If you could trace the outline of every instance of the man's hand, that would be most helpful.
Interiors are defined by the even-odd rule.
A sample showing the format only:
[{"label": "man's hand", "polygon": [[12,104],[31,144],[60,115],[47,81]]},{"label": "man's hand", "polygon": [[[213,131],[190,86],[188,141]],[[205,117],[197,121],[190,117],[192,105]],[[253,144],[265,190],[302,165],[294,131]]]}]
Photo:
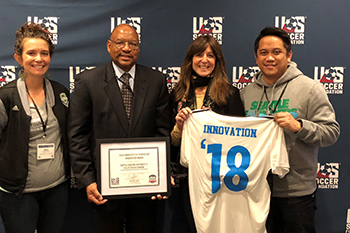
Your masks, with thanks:
[{"label": "man's hand", "polygon": [[274,121],[281,127],[287,129],[287,130],[295,133],[300,131],[302,127],[300,122],[294,119],[292,115],[290,113],[286,112],[280,112],[275,115],[274,116]]},{"label": "man's hand", "polygon": [[96,182],[95,182],[86,187],[86,189],[87,197],[89,202],[94,202],[96,205],[100,205],[105,203],[109,200],[103,198],[99,191],[98,191]]},{"label": "man's hand", "polygon": [[162,196],[159,194],[156,196],[152,196],[151,199],[154,200],[159,199],[157,200],[168,199],[168,196]]}]

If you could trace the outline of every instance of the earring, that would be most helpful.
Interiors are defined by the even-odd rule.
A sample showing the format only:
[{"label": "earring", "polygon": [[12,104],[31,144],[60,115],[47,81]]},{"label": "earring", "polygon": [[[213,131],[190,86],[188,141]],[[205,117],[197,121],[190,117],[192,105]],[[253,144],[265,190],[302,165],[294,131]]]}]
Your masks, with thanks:
[{"label": "earring", "polygon": [[18,73],[19,78],[24,79],[26,78],[26,73],[24,69],[22,68]]}]

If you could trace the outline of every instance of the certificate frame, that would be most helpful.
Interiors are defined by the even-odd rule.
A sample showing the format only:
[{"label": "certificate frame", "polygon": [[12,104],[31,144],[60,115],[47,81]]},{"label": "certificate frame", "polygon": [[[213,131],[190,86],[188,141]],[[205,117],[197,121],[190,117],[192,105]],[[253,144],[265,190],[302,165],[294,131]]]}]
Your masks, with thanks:
[{"label": "certificate frame", "polygon": [[163,196],[171,196],[170,169],[170,141],[169,137],[145,137],[143,138],[125,138],[103,139],[97,139],[97,144],[99,151],[97,161],[97,181],[98,188],[102,196],[107,199],[120,198],[135,198],[155,196],[159,194]]}]

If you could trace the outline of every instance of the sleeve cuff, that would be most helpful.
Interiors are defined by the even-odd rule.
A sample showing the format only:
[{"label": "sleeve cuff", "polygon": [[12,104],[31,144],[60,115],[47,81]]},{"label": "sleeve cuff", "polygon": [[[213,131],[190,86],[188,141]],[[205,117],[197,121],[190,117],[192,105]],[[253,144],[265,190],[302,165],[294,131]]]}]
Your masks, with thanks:
[{"label": "sleeve cuff", "polygon": [[182,135],[182,131],[176,126],[178,125],[175,125],[171,133],[171,141],[172,145],[176,146],[180,146]]}]

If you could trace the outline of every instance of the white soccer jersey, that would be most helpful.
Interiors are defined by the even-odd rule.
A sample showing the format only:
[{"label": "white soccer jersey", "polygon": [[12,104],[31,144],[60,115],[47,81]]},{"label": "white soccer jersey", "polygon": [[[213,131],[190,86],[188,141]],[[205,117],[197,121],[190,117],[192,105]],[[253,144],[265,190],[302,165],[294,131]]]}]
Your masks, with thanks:
[{"label": "white soccer jersey", "polygon": [[221,115],[210,111],[192,113],[185,123],[182,134],[181,151],[181,164],[189,168],[189,184],[191,205],[198,233],[266,233],[265,224],[269,210],[270,198],[270,190],[266,178],[269,170],[278,175],[282,178],[289,170],[288,155],[286,149],[283,130],[271,119],[247,117],[233,117]]}]

